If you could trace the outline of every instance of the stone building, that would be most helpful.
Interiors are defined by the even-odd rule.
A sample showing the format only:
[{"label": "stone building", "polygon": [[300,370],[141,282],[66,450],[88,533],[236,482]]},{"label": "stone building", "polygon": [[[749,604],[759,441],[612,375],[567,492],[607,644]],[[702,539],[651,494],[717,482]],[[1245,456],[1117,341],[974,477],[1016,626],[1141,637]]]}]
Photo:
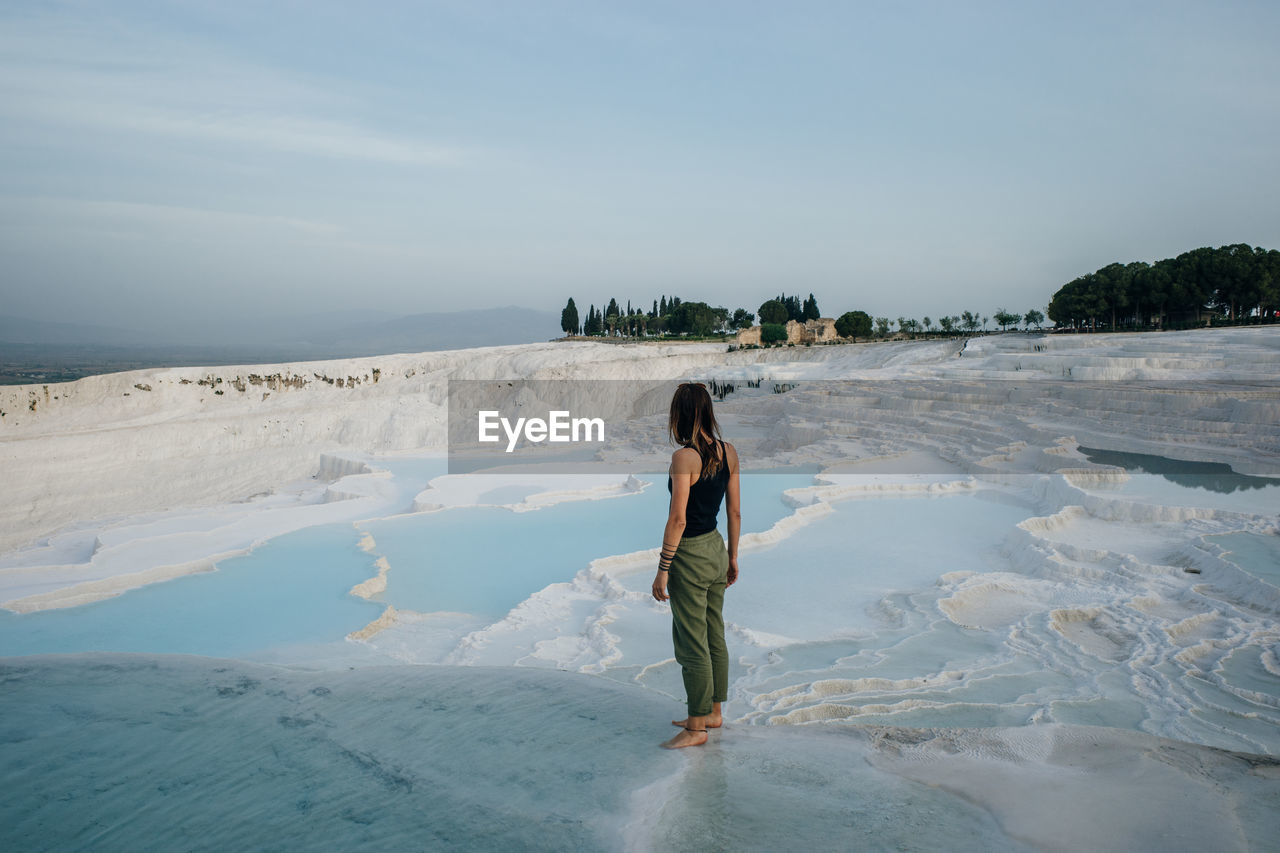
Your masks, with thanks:
[{"label": "stone building", "polygon": [[[835,320],[831,318],[820,318],[802,323],[791,319],[785,324],[786,334],[786,343],[799,345],[830,342],[840,340],[835,328]],[[762,346],[761,326],[757,325],[738,332],[737,340],[738,346]]]},{"label": "stone building", "polygon": [[801,323],[792,319],[786,325],[787,343],[803,344],[808,343],[822,343],[838,340],[839,336],[836,331],[834,318],[819,318]]}]

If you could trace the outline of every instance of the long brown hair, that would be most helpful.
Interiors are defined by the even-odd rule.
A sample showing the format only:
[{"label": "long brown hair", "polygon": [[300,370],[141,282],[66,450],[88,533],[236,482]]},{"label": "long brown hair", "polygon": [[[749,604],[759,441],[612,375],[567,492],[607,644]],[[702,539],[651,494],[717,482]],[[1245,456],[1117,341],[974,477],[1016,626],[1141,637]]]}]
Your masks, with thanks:
[{"label": "long brown hair", "polygon": [[702,462],[700,478],[708,477],[717,471],[721,463],[727,464],[727,459],[717,460],[714,439],[721,438],[721,433],[713,411],[711,396],[701,383],[683,383],[676,389],[671,402],[668,430],[672,442],[681,446],[694,448],[698,453]]}]

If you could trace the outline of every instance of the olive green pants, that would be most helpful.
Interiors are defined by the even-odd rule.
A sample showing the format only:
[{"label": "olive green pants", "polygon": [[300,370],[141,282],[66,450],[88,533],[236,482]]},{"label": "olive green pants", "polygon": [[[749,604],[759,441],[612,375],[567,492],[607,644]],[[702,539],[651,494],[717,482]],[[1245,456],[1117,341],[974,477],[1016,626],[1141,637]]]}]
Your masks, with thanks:
[{"label": "olive green pants", "polygon": [[717,529],[704,534],[682,539],[673,558],[668,579],[668,590],[673,618],[672,630],[675,658],[681,667],[690,716],[703,716],[711,713],[713,702],[725,702],[727,697],[729,659],[725,641],[722,611],[729,563],[725,542]]}]

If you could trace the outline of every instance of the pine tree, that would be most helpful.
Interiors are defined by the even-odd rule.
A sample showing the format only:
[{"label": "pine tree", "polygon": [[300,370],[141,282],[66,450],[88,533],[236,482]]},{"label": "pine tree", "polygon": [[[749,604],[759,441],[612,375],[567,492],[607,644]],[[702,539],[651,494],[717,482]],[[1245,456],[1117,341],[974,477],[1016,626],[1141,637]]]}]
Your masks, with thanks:
[{"label": "pine tree", "polygon": [[810,293],[808,297],[804,302],[802,314],[802,319],[806,321],[819,319],[821,315],[814,294]]},{"label": "pine tree", "polygon": [[787,313],[787,321],[794,320],[803,321],[804,312],[799,297],[795,296],[788,297],[784,293],[780,293],[777,299],[783,306]]},{"label": "pine tree", "polygon": [[561,324],[562,330],[568,335],[577,334],[579,326],[579,316],[573,298],[570,297],[565,308],[562,311]]}]

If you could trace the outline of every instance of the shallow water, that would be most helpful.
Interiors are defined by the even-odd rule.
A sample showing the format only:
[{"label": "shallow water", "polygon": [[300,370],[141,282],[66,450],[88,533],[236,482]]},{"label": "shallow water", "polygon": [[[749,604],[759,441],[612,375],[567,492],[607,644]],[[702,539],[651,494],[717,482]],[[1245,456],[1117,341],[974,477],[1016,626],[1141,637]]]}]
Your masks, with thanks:
[{"label": "shallow water", "polygon": [[648,691],[582,675],[511,668],[385,667],[311,673],[224,660],[170,656],[87,655],[9,659],[0,665],[0,776],[7,784],[0,806],[0,844],[6,849],[332,850],[337,849],[563,850],[690,850],[759,849],[1012,851],[1043,849],[1263,849],[1280,828],[1274,803],[1276,764],[1129,733],[1057,726],[942,732],[913,729],[769,729],[728,725],[703,748],[673,752],[656,749],[678,704]]},{"label": "shallow water", "polygon": [[[466,508],[370,522],[362,526],[376,541],[376,553],[387,558],[391,568],[386,592],[377,598],[398,608],[422,612],[461,612],[497,619],[547,584],[569,581],[595,558],[659,547],[670,498],[663,480],[653,480],[640,492],[598,500],[563,503],[522,513],[495,507]],[[812,483],[812,474],[743,474],[741,491],[744,532],[765,530],[794,510],[781,500],[784,490]],[[719,522],[724,533],[723,511]]]},{"label": "shallow water", "polygon": [[0,655],[110,651],[199,654],[217,656],[240,656],[275,646],[336,640],[376,618],[382,607],[349,595],[350,588],[371,575],[373,558],[358,548],[356,534],[349,523],[314,527],[277,537],[244,556],[221,561],[217,571],[189,575],[125,592],[120,596],[72,608],[16,614],[0,610]]},{"label": "shallow water", "polygon": [[[129,846],[141,838],[192,849],[227,847],[439,846],[448,848],[703,849],[709,846],[990,850],[1151,847],[1176,822],[1178,838],[1214,846],[1202,827],[1235,826],[1244,849],[1277,830],[1264,780],[1218,748],[1280,755],[1280,634],[1254,591],[1157,562],[1192,552],[1202,531],[1247,571],[1271,561],[1271,539],[1201,521],[1197,528],[1078,516],[1033,539],[1018,524],[1061,507],[1040,505],[1028,486],[974,482],[946,493],[878,491],[895,477],[870,478],[777,542],[743,551],[742,580],[729,594],[731,670],[730,723],[709,749],[675,756],[653,749],[681,708],[680,671],[670,657],[670,613],[648,596],[653,566],[592,560],[657,547],[668,500],[663,476],[637,492],[522,511],[480,506],[316,527],[281,536],[212,572],[145,587],[97,604],[21,616],[0,612],[0,655],[106,649],[280,659],[330,669],[305,674],[229,661],[150,659],[34,661],[10,658],[0,676],[0,772],[18,794],[0,815],[0,841],[50,838],[49,846]],[[1089,490],[1100,497],[1265,514],[1276,486],[1214,491],[1136,471],[1121,488]],[[807,472],[743,476],[744,533],[795,523],[783,490],[812,484]],[[440,460],[389,459],[396,507],[408,507],[444,466]],[[363,644],[341,642],[389,605],[414,614]],[[369,602],[349,595],[383,556],[389,564],[387,591]],[[520,502],[537,489],[496,481],[480,500]],[[1106,817],[1058,825],[1064,795]],[[1201,746],[1172,764],[1146,760],[1175,747],[1154,734]],[[1069,733],[1068,754],[1020,740],[1047,732]],[[316,647],[359,649],[367,657],[347,660],[316,655]],[[473,666],[370,668],[391,659]],[[1152,809],[1107,810],[1151,791]],[[902,476],[911,489],[945,479]],[[605,676],[532,672],[537,666]],[[109,776],[130,780],[113,788],[94,781]]]},{"label": "shallow water", "polygon": [[[1242,509],[1246,511],[1280,511],[1280,477],[1263,477],[1237,473],[1226,464],[1180,460],[1156,455],[1131,453],[1093,448],[1079,447],[1079,451],[1092,463],[1123,468],[1130,473],[1130,481],[1122,487],[1122,491],[1158,501],[1171,500],[1177,505],[1200,505]],[[1223,498],[1235,495],[1235,500]]]},{"label": "shallow water", "polygon": [[1078,450],[1095,464],[1118,466],[1130,471],[1139,471],[1158,475],[1173,482],[1193,488],[1202,488],[1223,493],[1280,485],[1275,478],[1236,473],[1228,464],[1178,459],[1162,456],[1079,446]]},{"label": "shallow water", "polygon": [[[187,575],[78,607],[18,614],[0,610],[0,655],[113,651],[245,656],[273,648],[304,646],[338,641],[376,619],[388,600],[398,607],[426,611],[461,611],[495,619],[546,584],[568,580],[594,558],[625,550],[655,547],[660,542],[668,495],[653,484],[642,492],[617,498],[570,502],[522,513],[494,507],[466,507],[364,524],[377,538],[376,554],[359,549],[360,531],[349,524],[319,525],[279,536],[255,548],[250,554],[218,561],[216,571]],[[781,501],[783,489],[811,483],[812,474],[744,475],[743,517],[763,530],[793,510]],[[443,460],[403,458],[375,462],[393,473],[399,502],[407,507],[431,478],[444,472]],[[376,573],[374,562],[380,554],[392,558],[389,591],[373,603],[350,595],[350,589]],[[565,530],[580,530],[580,536],[565,536]]]},{"label": "shallow water", "polygon": [[1274,586],[1280,587],[1280,534],[1261,534],[1246,532],[1240,532],[1206,537],[1210,541],[1215,543],[1227,551],[1224,558],[1238,565],[1246,571]]}]

